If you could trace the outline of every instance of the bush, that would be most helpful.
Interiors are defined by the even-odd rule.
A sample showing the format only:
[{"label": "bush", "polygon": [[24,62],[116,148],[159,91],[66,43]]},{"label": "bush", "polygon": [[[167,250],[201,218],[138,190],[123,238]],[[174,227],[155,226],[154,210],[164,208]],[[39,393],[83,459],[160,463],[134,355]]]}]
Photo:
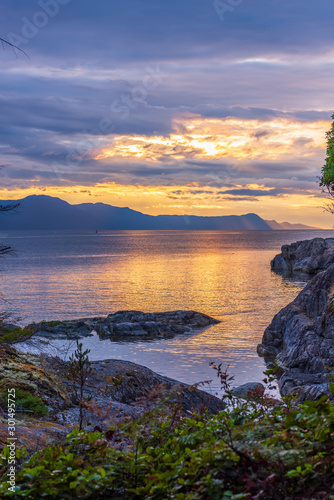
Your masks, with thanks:
[{"label": "bush", "polygon": [[[15,391],[15,396],[16,410],[31,413],[37,416],[44,416],[48,414],[48,408],[38,396],[31,395],[28,391],[18,388]],[[7,409],[8,403],[8,395],[7,391],[3,391],[2,394],[3,407]]]},{"label": "bush", "polygon": [[35,332],[33,328],[29,326],[24,328],[18,327],[13,328],[1,325],[3,326],[0,329],[0,346],[3,345],[3,346],[10,345],[20,342],[24,342],[28,340],[33,336]]},{"label": "bush", "polygon": [[[206,413],[185,418],[163,417],[152,419],[152,414],[106,435],[73,431],[62,446],[51,446],[33,456],[17,473],[16,494],[7,491],[5,486],[0,487],[0,497],[20,496],[30,499],[76,498],[155,499],[265,499],[334,499],[334,405],[323,396],[318,402],[310,401],[297,405],[289,398],[275,405],[244,403],[237,407],[230,407],[214,416]],[[119,450],[115,449],[111,443],[117,443]]]}]

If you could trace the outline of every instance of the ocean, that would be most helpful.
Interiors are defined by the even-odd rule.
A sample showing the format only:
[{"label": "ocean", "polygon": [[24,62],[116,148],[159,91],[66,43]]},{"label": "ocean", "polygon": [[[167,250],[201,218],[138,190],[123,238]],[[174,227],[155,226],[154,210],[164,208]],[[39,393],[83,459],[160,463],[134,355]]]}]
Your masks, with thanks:
[{"label": "ocean", "polygon": [[[270,261],[280,250],[281,245],[299,240],[332,236],[334,231],[103,231],[99,232],[71,231],[8,231],[0,234],[0,242],[13,246],[15,253],[2,258],[0,264],[1,291],[4,300],[2,308],[13,312],[21,317],[21,324],[46,320],[58,320],[106,315],[116,311],[130,309],[150,312],[183,309],[193,309],[219,319],[221,323],[199,333],[182,335],[169,340],[122,342],[100,341],[98,335],[84,340],[84,346],[90,349],[90,360],[112,358],[129,360],[144,365],[161,374],[188,383],[212,380],[204,389],[214,393],[220,388],[215,373],[209,365],[211,360],[222,364],[234,378],[234,386],[250,381],[261,381],[265,367],[262,359],[257,356],[256,347],[261,341],[263,332],[277,312],[295,298],[306,282],[303,278],[289,279],[273,273],[270,268]],[[45,348],[55,353],[69,354],[75,347],[74,342],[55,341]]]}]

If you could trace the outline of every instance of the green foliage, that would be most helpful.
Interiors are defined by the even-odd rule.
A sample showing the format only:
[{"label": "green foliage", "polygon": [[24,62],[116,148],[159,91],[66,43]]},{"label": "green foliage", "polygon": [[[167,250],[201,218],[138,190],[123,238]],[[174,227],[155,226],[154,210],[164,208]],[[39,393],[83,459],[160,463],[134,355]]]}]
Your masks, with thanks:
[{"label": "green foliage", "polygon": [[163,416],[152,417],[152,413],[130,424],[123,424],[119,430],[114,429],[105,435],[98,433],[87,433],[77,430],[68,435],[65,444],[46,448],[32,457],[18,472],[15,495],[8,491],[5,486],[0,486],[0,497],[46,498],[89,499],[101,498],[162,500],[229,499],[334,499],[334,407],[332,402],[324,397],[315,402],[310,400],[298,405],[290,398],[275,403],[264,400],[258,404],[247,402],[238,405],[232,404],[217,415],[199,414],[179,418]]},{"label": "green foliage", "polygon": [[37,326],[42,327],[42,326],[46,327],[52,327],[62,325],[65,323],[62,321],[57,320],[53,320],[51,321],[43,321]]},{"label": "green foliage", "polygon": [[[10,327],[6,324],[6,320],[10,319],[11,315],[9,314],[3,313],[3,318],[0,317],[0,345],[9,345],[14,344],[20,342],[24,342],[32,337],[38,330],[42,325],[46,327],[48,326],[53,327],[64,323],[60,321],[51,321],[47,322],[43,321],[41,324],[37,324],[33,323],[27,326],[22,328],[18,326],[14,327]],[[19,320],[21,318],[15,318],[15,320]]]},{"label": "green foliage", "polygon": [[[334,121],[333,122],[331,128],[326,134],[327,140],[327,153],[326,157],[325,164],[322,169],[322,174],[320,178],[320,183],[319,181],[320,186],[326,188],[331,196],[334,196]],[[333,113],[332,118],[334,120],[334,115]]]},{"label": "green foliage", "polygon": [[[16,388],[15,392],[15,396],[16,410],[31,413],[37,416],[44,416],[48,414],[48,408],[38,396],[31,395],[28,391],[18,388]],[[2,392],[1,397],[3,403],[3,407],[6,408],[8,407],[8,394],[7,390]]]},{"label": "green foliage", "polygon": [[33,336],[35,332],[31,326],[22,328],[18,327],[12,328],[4,327],[1,329],[0,344],[7,345],[15,344],[19,342],[23,342],[29,339]]}]

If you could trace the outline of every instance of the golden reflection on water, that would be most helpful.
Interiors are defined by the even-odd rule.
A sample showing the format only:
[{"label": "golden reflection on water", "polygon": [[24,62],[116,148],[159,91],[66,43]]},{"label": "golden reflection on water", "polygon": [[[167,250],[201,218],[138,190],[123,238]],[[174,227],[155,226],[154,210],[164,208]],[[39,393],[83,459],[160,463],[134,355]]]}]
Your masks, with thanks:
[{"label": "golden reflection on water", "polygon": [[[180,309],[193,309],[220,319],[221,323],[201,333],[153,343],[117,344],[90,339],[91,358],[117,357],[138,362],[170,376],[190,383],[212,377],[212,371],[208,367],[210,358],[230,365],[240,383],[246,379],[260,378],[264,363],[256,356],[256,345],[260,342],[264,330],[277,312],[295,298],[300,288],[270,271],[270,261],[280,248],[281,244],[293,241],[292,232],[230,232],[130,231],[93,234],[77,233],[60,233],[53,235],[37,232],[33,238],[12,235],[10,243],[16,250],[16,256],[3,261],[2,286],[3,294],[28,322],[44,320],[73,318],[107,314],[122,309],[133,309],[153,312]],[[311,232],[304,238],[316,236]],[[295,239],[302,239],[300,231]]]}]

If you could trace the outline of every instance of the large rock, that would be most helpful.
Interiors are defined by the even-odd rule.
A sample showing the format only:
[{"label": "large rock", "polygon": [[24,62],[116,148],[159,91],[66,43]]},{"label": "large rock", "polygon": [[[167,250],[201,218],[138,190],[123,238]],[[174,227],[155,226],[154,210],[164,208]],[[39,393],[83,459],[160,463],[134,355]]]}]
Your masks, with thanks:
[{"label": "large rock", "polygon": [[[220,399],[194,387],[156,373],[144,366],[128,361],[109,359],[107,360],[91,362],[92,371],[88,378],[84,392],[85,396],[89,396],[91,402],[86,405],[85,418],[85,426],[91,427],[98,424],[104,431],[124,417],[133,419],[138,417],[143,411],[162,405],[166,411],[174,412],[177,407],[185,415],[195,412],[206,410],[212,414],[217,413],[225,408],[225,403]],[[79,408],[74,406],[58,414],[58,423],[74,423],[78,421]],[[63,379],[69,391],[73,386],[71,381]],[[63,362],[61,370],[65,373],[67,363]]]},{"label": "large rock", "polygon": [[[84,386],[84,426],[87,431],[97,428],[104,432],[116,427],[121,423],[136,419],[145,412],[156,409],[166,415],[185,415],[206,410],[211,414],[217,413],[225,408],[225,403],[220,399],[194,387],[160,375],[145,367],[128,361],[110,360],[91,362],[92,371]],[[64,439],[65,435],[79,424],[79,402],[75,396],[75,391],[79,387],[73,385],[73,381],[69,375],[68,362],[50,356],[23,354],[10,347],[2,347],[0,351],[0,445],[4,443],[8,437],[7,426],[7,407],[1,393],[9,388],[21,389],[36,397],[48,407],[49,413],[43,416],[39,416],[33,412],[22,410],[16,407],[17,432],[18,444],[27,447],[29,452],[36,452],[46,444],[56,443]]]},{"label": "large rock", "polygon": [[271,262],[271,266],[274,271],[302,272],[308,274],[315,274],[326,269],[332,264],[334,263],[334,238],[315,238],[311,240],[298,241],[289,245],[283,245],[281,249],[281,253],[275,256],[275,257]]},{"label": "large rock", "polygon": [[292,393],[299,394],[301,400],[310,399],[316,399],[324,394],[330,395],[328,376],[334,375],[334,264],[325,271],[314,277],[300,293],[295,300],[277,314],[264,333],[262,342],[257,349],[258,354],[264,357],[267,362],[276,359],[281,369],[279,375],[278,383],[282,396]]},{"label": "large rock", "polygon": [[211,317],[201,313],[193,311],[186,311],[178,310],[178,311],[154,313],[146,313],[138,311],[119,311],[104,317],[85,318],[76,320],[44,322],[37,324],[31,325],[37,336],[49,338],[60,338],[77,339],[91,335],[95,330],[101,339],[119,340],[124,337],[130,340],[134,338],[146,339],[159,338],[171,338],[177,335],[205,328],[211,325],[219,323],[219,321]]},{"label": "large rock", "polygon": [[[225,407],[225,403],[221,400],[197,388],[162,375],[157,374],[147,367],[128,361],[116,360],[112,360],[96,361],[91,364],[93,371],[89,379],[89,386],[95,388],[95,390],[103,390],[104,394],[113,400],[122,403],[134,405],[139,403],[144,406],[150,405],[150,399],[153,393],[161,391],[159,397],[167,397],[172,394],[171,402],[174,406],[175,401],[174,394],[180,393],[181,397],[180,403],[183,410],[187,412],[200,410],[202,408],[208,409],[209,413],[217,413]],[[154,396],[152,400],[154,406]],[[89,391],[93,391],[90,387]]]},{"label": "large rock", "polygon": [[[160,375],[145,367],[132,362],[113,359],[109,359],[102,361],[91,362],[92,372],[89,376],[83,394],[90,397],[90,401],[85,404],[84,417],[84,425],[87,430],[93,430],[96,425],[103,431],[123,421],[136,419],[144,412],[160,407],[165,414],[173,414],[176,410],[186,417],[193,412],[206,411],[212,414],[217,413],[225,408],[225,403],[220,399],[196,388],[167,377]],[[59,413],[57,422],[64,425],[75,425],[79,420],[79,408],[77,404]],[[73,386],[71,382],[64,380],[70,392]],[[66,372],[66,362],[61,371]]]}]

